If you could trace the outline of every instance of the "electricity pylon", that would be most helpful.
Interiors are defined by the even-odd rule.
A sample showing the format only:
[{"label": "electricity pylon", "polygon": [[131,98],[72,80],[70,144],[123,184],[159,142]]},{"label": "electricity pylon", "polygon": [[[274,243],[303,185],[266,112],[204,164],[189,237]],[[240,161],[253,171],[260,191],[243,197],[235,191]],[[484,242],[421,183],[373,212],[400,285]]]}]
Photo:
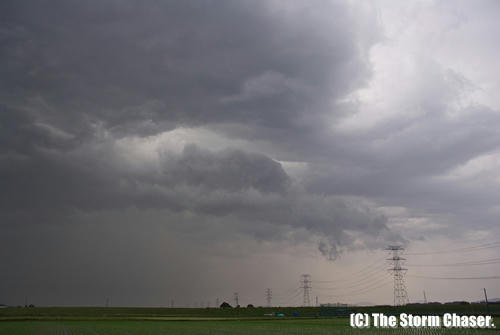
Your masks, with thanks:
[{"label": "electricity pylon", "polygon": [[401,257],[400,254],[405,249],[401,246],[388,246],[387,250],[392,252],[392,258],[387,259],[390,261],[391,267],[389,270],[393,274],[394,280],[394,306],[400,306],[405,305],[409,303],[408,297],[404,280],[404,276],[408,269],[401,267],[406,259]]},{"label": "electricity pylon", "polygon": [[301,281],[301,287],[303,290],[303,306],[310,306],[310,291],[312,287],[311,286],[311,276],[308,274],[304,274],[302,275],[301,276],[302,280]]},{"label": "electricity pylon", "polygon": [[272,294],[272,290],[269,288],[267,288],[266,291],[266,297],[267,307],[271,307]]}]

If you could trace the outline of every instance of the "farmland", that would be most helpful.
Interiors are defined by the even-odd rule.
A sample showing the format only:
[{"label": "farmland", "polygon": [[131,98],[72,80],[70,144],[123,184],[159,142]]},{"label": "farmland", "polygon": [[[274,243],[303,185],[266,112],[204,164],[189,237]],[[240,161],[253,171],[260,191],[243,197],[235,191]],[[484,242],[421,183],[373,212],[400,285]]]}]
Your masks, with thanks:
[{"label": "farmland", "polygon": [[[446,329],[442,328],[410,329],[387,329],[383,328],[353,329],[349,326],[349,318],[332,315],[356,312],[367,313],[378,312],[389,314],[398,314],[402,312],[417,314],[439,314],[445,312],[455,312],[463,314],[484,314],[485,305],[448,305],[408,306],[398,309],[388,306],[352,308],[348,310],[333,308],[250,308],[228,309],[204,308],[118,308],[72,307],[24,308],[7,308],[0,310],[0,334],[25,335],[39,334],[46,335],[68,334],[72,335],[101,334],[113,335],[124,334],[136,335],[177,334],[243,334],[247,335],[258,334],[266,335],[297,334],[455,334],[498,334],[498,329]],[[489,312],[497,314],[500,310],[500,305],[492,305]],[[270,313],[283,313],[285,317],[263,316]],[[497,316],[495,323],[500,325],[500,320]]]}]

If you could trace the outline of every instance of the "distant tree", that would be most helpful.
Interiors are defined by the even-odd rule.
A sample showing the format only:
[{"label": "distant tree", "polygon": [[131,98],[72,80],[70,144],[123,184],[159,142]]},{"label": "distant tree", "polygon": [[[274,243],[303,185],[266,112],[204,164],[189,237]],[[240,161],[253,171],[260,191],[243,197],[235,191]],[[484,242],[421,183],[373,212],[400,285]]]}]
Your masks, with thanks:
[{"label": "distant tree", "polygon": [[249,304],[248,303],[247,308],[254,308],[254,305],[253,304]]},{"label": "distant tree", "polygon": [[34,308],[35,307],[34,304],[29,304],[28,308],[29,307],[30,308]]},{"label": "distant tree", "polygon": [[223,302],[220,306],[220,308],[232,308],[232,307],[229,303],[225,302]]}]

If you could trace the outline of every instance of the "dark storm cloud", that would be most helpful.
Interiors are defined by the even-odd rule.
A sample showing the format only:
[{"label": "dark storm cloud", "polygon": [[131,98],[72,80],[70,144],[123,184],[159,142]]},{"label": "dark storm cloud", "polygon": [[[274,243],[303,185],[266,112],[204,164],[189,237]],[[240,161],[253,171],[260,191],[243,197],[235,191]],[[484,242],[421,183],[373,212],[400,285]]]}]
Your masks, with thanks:
[{"label": "dark storm cloud", "polygon": [[[34,110],[37,117],[75,134],[86,134],[81,128],[91,128],[92,123],[101,122],[109,129],[146,133],[170,128],[178,124],[192,125],[219,122],[247,122],[258,128],[304,128],[300,123],[305,112],[317,115],[325,109],[323,95],[328,94],[333,100],[364,81],[369,70],[356,35],[348,21],[358,19],[349,14],[345,4],[321,2],[316,6],[293,2],[283,3],[213,1],[144,3],[132,1],[108,3],[63,1],[59,3],[3,3],[2,52],[3,100],[22,97],[25,104],[28,97],[40,97],[52,110],[41,114]],[[140,127],[146,121],[152,122],[152,127]],[[272,135],[269,131],[259,132],[260,136]]]},{"label": "dark storm cloud", "polygon": [[[418,190],[419,180],[446,171],[463,162],[496,147],[498,116],[490,109],[479,105],[464,116],[449,119],[442,110],[461,92],[455,86],[468,86],[463,77],[448,71],[444,77],[437,67],[423,68],[421,84],[407,99],[427,112],[422,117],[390,120],[363,133],[337,134],[331,128],[337,121],[357,109],[337,101],[367,83],[371,74],[368,51],[380,34],[372,11],[361,6],[354,11],[344,2],[278,2],[214,1],[145,3],[132,1],[104,2],[2,2],[0,36],[1,86],[0,149],[2,153],[2,209],[36,209],[51,212],[66,208],[90,210],[136,206],[140,208],[168,208],[176,211],[191,210],[210,213],[230,213],[246,207],[260,213],[262,220],[279,221],[265,208],[294,206],[303,203],[289,195],[299,189],[278,163],[263,154],[250,153],[242,149],[218,152],[187,146],[182,154],[160,154],[161,171],[128,171],[114,152],[113,141],[119,138],[156,134],[182,126],[206,126],[229,137],[265,141],[275,154],[275,158],[308,162],[312,173],[307,177],[308,191],[300,191],[299,199],[311,199],[327,208],[332,204],[320,202],[325,194],[365,196],[401,200],[408,191],[410,200],[416,193],[403,185],[412,184]],[[259,204],[239,199],[237,192],[252,190],[265,197],[274,192],[279,201]],[[352,224],[340,224],[358,213],[353,210],[336,222],[338,234]],[[316,220],[303,217],[294,225],[314,227]],[[310,211],[322,212],[320,207]]]},{"label": "dark storm cloud", "polygon": [[[318,169],[319,176],[310,184],[311,188],[319,192],[336,192],[357,194],[384,195],[394,191],[401,196],[403,185],[413,181],[417,184],[428,178],[446,173],[451,169],[478,156],[496,150],[500,142],[500,134],[496,131],[500,126],[500,115],[486,106],[471,106],[461,111],[460,117],[451,117],[443,111],[437,110],[429,115],[403,120],[390,120],[371,131],[344,138],[346,144],[351,148],[348,163],[342,168],[332,171],[331,166],[322,166],[326,170],[322,172],[319,164]],[[335,172],[340,174],[338,178],[330,178]],[[353,182],[358,186],[349,187]],[[390,134],[390,129],[398,129]],[[360,165],[364,168],[356,170]],[[392,185],[399,185],[396,187],[388,187]]]},{"label": "dark storm cloud", "polygon": [[263,155],[242,152],[240,151],[227,151],[219,153],[212,153],[208,151],[203,151],[194,145],[189,145],[184,148],[182,155],[178,157],[168,155],[162,159],[163,161],[164,172],[167,183],[186,183],[187,185],[200,186],[210,189],[225,189],[233,191],[252,187],[262,192],[285,192],[290,181],[280,164]]},{"label": "dark storm cloud", "polygon": [[[358,241],[358,247],[372,247],[372,239],[389,237],[386,225],[386,218],[363,207],[350,205],[338,197],[327,197],[309,194],[293,183],[280,164],[261,154],[249,153],[237,150],[210,151],[188,144],[181,153],[164,152],[159,157],[160,167],[158,171],[134,171],[125,165],[123,159],[113,153],[111,144],[105,143],[98,149],[75,151],[63,154],[51,151],[38,152],[29,156],[3,158],[9,162],[1,167],[0,172],[3,191],[1,201],[3,212],[4,224],[34,224],[46,222],[63,222],[80,212],[94,212],[132,208],[147,209],[164,209],[171,212],[192,213],[200,218],[199,225],[193,223],[190,229],[198,229],[205,225],[203,217],[212,218],[231,217],[233,227],[262,240],[288,239],[287,232],[304,229],[309,235],[321,237],[330,248],[329,255],[333,258],[342,248],[348,247],[355,237],[351,234],[362,234],[367,244]],[[310,236],[305,235],[299,239],[309,240]],[[391,239],[399,240],[399,236],[393,235]]]},{"label": "dark storm cloud", "polygon": [[[342,3],[320,1],[314,5],[297,2],[243,2],[221,1],[143,3],[132,1],[122,1],[109,3],[64,1],[56,3],[6,2],[2,4],[1,57],[2,65],[2,130],[3,166],[1,171],[4,187],[1,205],[4,209],[58,211],[64,208],[91,210],[132,206],[145,207],[163,207],[178,210],[189,208],[223,208],[230,213],[233,205],[226,194],[218,194],[219,200],[205,199],[201,190],[232,192],[251,188],[263,193],[277,192],[283,196],[290,187],[290,180],[279,164],[262,155],[233,150],[217,153],[187,147],[179,157],[164,155],[161,175],[124,171],[112,151],[113,138],[160,133],[183,125],[230,125],[244,124],[247,137],[257,137],[283,144],[304,142],[303,150],[309,147],[307,140],[321,121],[321,114],[329,111],[330,102],[362,84],[370,74],[365,55],[376,33],[361,35],[362,25],[370,26],[370,21],[362,21]],[[361,23],[357,31],[352,22]]]},{"label": "dark storm cloud", "polygon": [[[206,256],[237,235],[248,241],[315,243],[323,255],[334,259],[341,251],[359,248],[379,248],[389,242],[407,242],[389,223],[390,218],[376,209],[380,206],[402,206],[414,215],[448,217],[442,233],[470,228],[467,221],[477,217],[482,230],[494,227],[498,196],[493,172],[453,179],[454,171],[483,155],[495,154],[500,146],[498,106],[464,99],[480,90],[460,72],[425,55],[413,62],[391,48],[377,58],[376,47],[391,45],[392,41],[382,39],[381,18],[370,4],[329,1],[130,1],[3,1],[0,5],[0,211],[6,233],[1,242],[6,251],[25,237],[55,260],[39,262],[57,269],[56,246],[68,249],[76,263],[86,264],[88,271],[104,271],[118,254],[93,267],[88,261],[108,252],[105,240],[94,237],[95,221],[112,227],[103,234],[111,239],[115,230],[126,229],[121,238],[133,244],[135,250],[122,252],[140,263],[141,257],[152,256],[151,269],[163,261],[147,250],[149,227],[169,233],[168,261],[182,263],[201,249]],[[397,77],[399,61],[410,63],[416,70],[406,78]],[[85,256],[85,234],[98,245],[97,251]],[[464,22],[459,16],[447,30],[459,30]],[[22,264],[29,264],[30,248],[19,255]],[[19,272],[30,275],[17,264],[15,254],[9,264]],[[363,114],[352,129],[342,123]],[[377,113],[385,116],[368,125],[362,123]],[[358,99],[353,94],[364,88],[370,92]],[[362,114],[366,104],[382,104]],[[186,136],[173,144],[164,139]],[[293,174],[296,165],[303,167],[303,173]],[[161,238],[155,237],[158,249],[161,253]],[[405,40],[393,44],[404,49]],[[136,274],[132,287],[141,281]],[[134,233],[142,236],[134,244]],[[379,67],[389,62],[389,69]],[[8,279],[15,283],[15,273]]]}]

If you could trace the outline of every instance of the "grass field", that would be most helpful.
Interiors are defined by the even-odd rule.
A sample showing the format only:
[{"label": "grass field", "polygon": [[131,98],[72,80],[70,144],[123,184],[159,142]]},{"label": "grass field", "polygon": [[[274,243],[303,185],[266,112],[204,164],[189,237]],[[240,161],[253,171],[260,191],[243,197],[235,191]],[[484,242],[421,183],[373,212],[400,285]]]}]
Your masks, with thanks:
[{"label": "grass field", "polygon": [[367,334],[493,334],[499,331],[492,329],[430,329],[380,329],[373,328],[367,329],[353,329],[349,327],[348,318],[329,318],[331,319],[273,320],[247,320],[205,321],[194,320],[184,321],[148,321],[112,320],[60,321],[35,321],[31,320],[15,321],[0,321],[0,334],[11,335],[30,335],[34,334],[47,335],[105,335],[117,335],[121,334],[140,335],[158,335],[162,334],[183,335],[209,335],[213,334],[242,335],[297,335],[301,334],[308,335],[319,334],[317,335]]},{"label": "grass field", "polygon": [[[381,328],[353,329],[349,326],[349,317],[318,316],[326,309],[312,308],[264,308],[223,310],[219,309],[157,308],[64,308],[57,308],[6,308],[0,310],[0,335],[117,335],[121,334],[138,335],[158,335],[162,334],[199,335],[220,334],[251,335],[320,334],[318,335],[358,334],[500,334],[500,329],[447,329],[443,328],[385,329]],[[403,310],[388,306],[364,308],[356,308],[356,312],[380,312],[388,314],[398,314],[402,312],[417,314],[428,314],[444,312],[456,312],[469,314],[484,313],[484,306],[448,306],[438,305],[436,306],[406,306]],[[284,313],[287,317],[267,317],[263,315],[270,312]],[[495,318],[495,323],[500,326],[500,318]],[[327,312],[337,311],[328,308]],[[294,312],[300,316],[292,316]]]}]

